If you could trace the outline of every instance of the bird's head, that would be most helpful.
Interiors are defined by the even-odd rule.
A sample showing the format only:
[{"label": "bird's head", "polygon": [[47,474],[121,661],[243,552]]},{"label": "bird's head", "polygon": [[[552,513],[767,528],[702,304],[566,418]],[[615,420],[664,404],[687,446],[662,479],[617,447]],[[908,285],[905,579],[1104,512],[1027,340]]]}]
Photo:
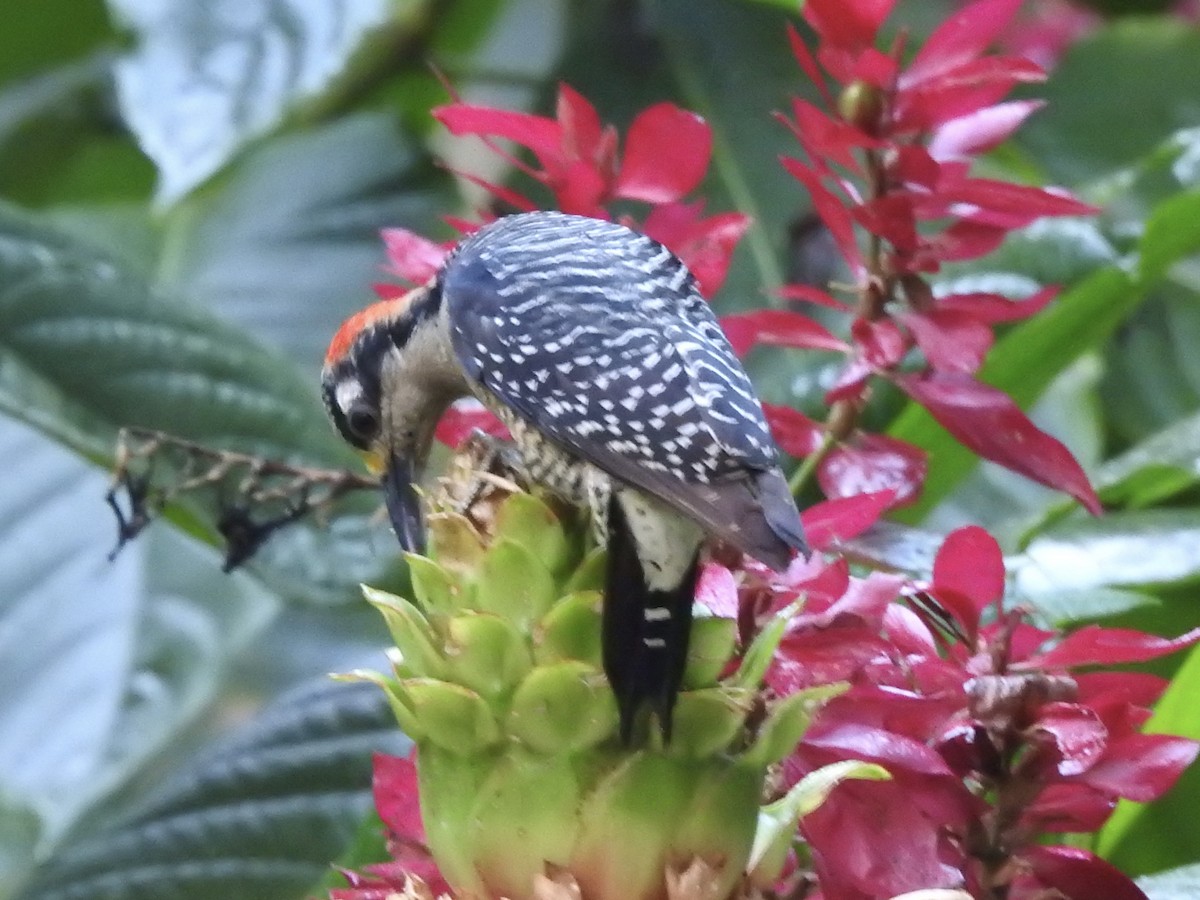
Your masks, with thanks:
[{"label": "bird's head", "polygon": [[400,298],[376,303],[346,319],[330,342],[322,373],[322,391],[325,405],[339,433],[362,454],[369,469],[381,478],[388,512],[399,541],[406,551],[421,552],[424,548],[424,532],[416,487],[427,461],[437,423],[447,406],[470,389],[454,359],[438,286],[433,282]]}]

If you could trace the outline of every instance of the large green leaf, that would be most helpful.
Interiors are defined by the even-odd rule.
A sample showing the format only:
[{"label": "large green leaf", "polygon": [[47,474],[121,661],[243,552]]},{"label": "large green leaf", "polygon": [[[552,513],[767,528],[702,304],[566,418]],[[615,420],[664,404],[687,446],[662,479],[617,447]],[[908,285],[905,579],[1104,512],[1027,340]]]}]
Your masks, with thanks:
[{"label": "large green leaf", "polygon": [[[213,578],[218,566],[213,552],[166,531],[153,532],[113,562],[106,559],[115,531],[102,499],[107,479],[103,474],[23,426],[4,418],[0,423],[0,452],[10,463],[0,487],[0,657],[0,797],[7,799],[0,814],[0,859],[17,870],[0,868],[0,884],[16,882],[22,870],[57,844],[72,821],[122,783],[183,728],[215,694],[220,674],[278,610],[278,600],[245,575]],[[20,823],[34,810],[39,822],[35,855]]]},{"label": "large green leaf", "polygon": [[1106,370],[1101,393],[1109,426],[1118,437],[1129,442],[1139,441],[1200,409],[1200,360],[1194,350],[1200,337],[1200,294],[1174,285],[1165,285],[1152,295],[1145,305],[1117,335],[1106,355]]},{"label": "large green leaf", "polygon": [[1082,517],[1060,523],[1034,537],[1014,566],[1014,584],[1019,593],[1031,595],[1060,591],[1078,591],[1109,587],[1159,586],[1200,581],[1200,517],[1194,509],[1156,509],[1110,513],[1099,519]]},{"label": "large green leaf", "polygon": [[1200,95],[1200,68],[1194,63],[1200,56],[1200,33],[1181,20],[1167,17],[1118,20],[1075,45],[1057,66],[1048,82],[1037,89],[1049,104],[1022,129],[1017,140],[1056,180],[1073,186],[1103,176],[1151,151],[1169,132],[1196,124],[1195,98]]},{"label": "large green leaf", "polygon": [[357,825],[370,809],[371,753],[378,751],[403,753],[408,743],[397,731],[384,697],[372,686],[322,683],[295,692],[269,708],[249,728],[207,752],[176,774],[122,821],[107,829],[77,837],[37,872],[20,900],[61,900],[81,896],[131,900],[169,895],[180,900],[293,900],[319,881],[355,836]]},{"label": "large green leaf", "polygon": [[204,304],[266,342],[283,348],[294,361],[302,363],[314,385],[325,347],[342,319],[371,300],[370,284],[381,279],[385,259],[379,228],[398,225],[435,236],[444,229],[436,217],[455,208],[456,197],[451,180],[400,134],[393,116],[364,113],[343,118],[323,127],[281,137],[250,151],[210,196],[188,199],[169,219],[158,279],[170,288]]},{"label": "large green leaf", "polygon": [[191,0],[108,0],[115,17],[135,34],[136,46],[116,66],[117,87],[123,116],[159,170],[158,200],[163,203],[174,202],[215,173],[245,145],[276,127],[299,104],[314,99],[337,85],[354,55],[370,35],[392,22],[415,14],[425,5],[418,0],[391,3],[386,0],[246,0],[240,3],[196,3]]},{"label": "large green leaf", "polygon": [[325,422],[314,390],[299,382],[291,364],[203,311],[162,301],[143,282],[95,251],[10,209],[0,208],[0,348],[5,364],[0,370],[0,409],[27,420],[97,458],[107,456],[116,427],[139,424],[217,443],[233,443],[279,454],[344,459]]}]

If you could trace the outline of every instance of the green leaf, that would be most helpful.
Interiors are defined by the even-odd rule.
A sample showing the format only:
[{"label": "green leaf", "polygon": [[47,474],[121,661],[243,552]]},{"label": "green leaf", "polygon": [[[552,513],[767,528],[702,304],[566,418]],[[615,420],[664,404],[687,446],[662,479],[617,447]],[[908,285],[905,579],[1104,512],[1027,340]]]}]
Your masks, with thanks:
[{"label": "green leaf", "polygon": [[1106,370],[1100,391],[1110,428],[1127,441],[1136,442],[1200,410],[1200,357],[1193,351],[1200,336],[1200,295],[1172,284],[1164,284],[1155,292],[1111,344],[1106,355]]},{"label": "green leaf", "polygon": [[1200,864],[1193,863],[1150,875],[1143,876],[1135,880],[1137,885],[1142,889],[1150,900],[1191,900],[1200,894]]},{"label": "green leaf", "polygon": [[1164,276],[1171,265],[1181,258],[1200,251],[1200,189],[1169,198],[1156,208],[1146,222],[1144,235],[1141,241],[1140,273],[1143,280],[1152,282]]},{"label": "green leaf", "polygon": [[343,319],[373,300],[371,282],[387,279],[382,272],[386,259],[379,229],[399,225],[434,236],[445,230],[439,216],[458,205],[451,178],[435,168],[425,154],[400,132],[392,115],[360,112],[310,130],[281,136],[250,149],[214,188],[180,203],[166,220],[163,251],[155,275],[158,285],[203,305],[301,364],[314,385],[328,342]]},{"label": "green leaf", "polygon": [[1109,504],[1124,503],[1137,508],[1152,505],[1194,485],[1200,480],[1200,411],[1166,427],[1103,465],[1093,480],[1104,502]]},{"label": "green leaf", "polygon": [[747,866],[751,882],[764,888],[774,884],[779,878],[793,841],[799,820],[819,807],[837,784],[847,779],[890,780],[890,774],[879,765],[859,761],[849,760],[824,766],[807,775],[780,799],[763,807],[760,812],[752,851]]},{"label": "green leaf", "polygon": [[1081,518],[1064,522],[1035,536],[1015,563],[1014,582],[1018,594],[1041,595],[1057,591],[1079,591],[1107,587],[1132,587],[1165,585],[1192,582],[1200,577],[1200,555],[1194,551],[1200,544],[1200,517],[1194,509],[1157,509],[1110,513],[1099,519]]},{"label": "green leaf", "polygon": [[[1194,834],[1190,829],[1179,829],[1176,823],[1200,802],[1200,769],[1193,764],[1181,777],[1169,793],[1152,804],[1137,804],[1122,799],[1098,836],[1097,850],[1123,870],[1136,874],[1168,869],[1197,861]],[[1200,689],[1200,651],[1193,647],[1156,706],[1154,714],[1144,727],[1145,733],[1170,734],[1200,741],[1200,723],[1195,714],[1197,693]]]},{"label": "green leaf", "polygon": [[289,362],[200,310],[162,301],[146,284],[99,253],[11,209],[0,207],[0,351],[6,364],[0,371],[0,408],[25,419],[81,451],[107,459],[117,427],[137,424],[215,443],[234,444],[286,457],[302,449],[311,457],[337,460],[348,456],[329,431],[314,390],[300,383]]},{"label": "green leaf", "polygon": [[318,881],[353,839],[359,822],[370,810],[371,753],[378,749],[401,754],[407,742],[395,731],[384,698],[372,687],[321,683],[280,700],[238,736],[210,750],[163,785],[122,822],[75,840],[40,869],[19,900],[58,900],[81,895],[127,900],[158,893],[169,884],[171,896],[185,900],[293,900]]},{"label": "green leaf", "polygon": [[261,633],[279,609],[278,599],[247,575],[220,576],[219,589],[212,587],[217,564],[214,553],[166,530],[153,531],[111,563],[105,559],[113,534],[101,500],[107,477],[36,434],[6,419],[0,421],[0,452],[10,461],[0,494],[0,658],[0,795],[35,808],[43,822],[37,854],[45,857],[79,816],[113,791],[173,739],[211,702],[236,653]]},{"label": "green leaf", "polygon": [[159,170],[158,202],[172,203],[212,176],[247,143],[271,131],[299,104],[313,100],[335,87],[364,41],[396,17],[415,13],[418,2],[390,3],[385,0],[249,0],[239,4],[193,3],[188,0],[108,0],[114,16],[134,34],[136,46],[116,64],[117,94],[125,120]]},{"label": "green leaf", "polygon": [[[1058,64],[1051,79],[1037,91],[1049,102],[1019,133],[1016,140],[1049,171],[1052,180],[1072,185],[1098,178],[1152,150],[1167,133],[1195,124],[1194,98],[1200,94],[1200,72],[1194,64],[1200,53],[1200,35],[1184,21],[1171,17],[1143,17],[1117,21],[1087,37],[1072,47]],[[1114,128],[1113,110],[1137,110],[1136,114],[1123,114]]]}]

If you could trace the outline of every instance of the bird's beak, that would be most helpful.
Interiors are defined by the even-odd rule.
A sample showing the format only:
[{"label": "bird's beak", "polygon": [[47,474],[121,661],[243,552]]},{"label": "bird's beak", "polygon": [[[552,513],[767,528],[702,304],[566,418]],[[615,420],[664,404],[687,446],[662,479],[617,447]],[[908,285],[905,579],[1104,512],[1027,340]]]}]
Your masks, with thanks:
[{"label": "bird's beak", "polygon": [[414,486],[414,468],[411,456],[402,456],[390,452],[381,474],[386,506],[395,532],[401,546],[406,552],[423,553],[425,549],[425,537],[422,519],[420,498]]}]

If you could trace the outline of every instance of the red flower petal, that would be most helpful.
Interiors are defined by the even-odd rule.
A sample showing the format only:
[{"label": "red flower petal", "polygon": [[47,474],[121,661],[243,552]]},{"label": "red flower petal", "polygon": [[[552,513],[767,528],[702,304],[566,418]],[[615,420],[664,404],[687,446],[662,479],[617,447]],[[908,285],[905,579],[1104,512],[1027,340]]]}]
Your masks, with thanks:
[{"label": "red flower petal", "polygon": [[805,349],[819,349],[845,352],[850,348],[820,324],[799,313],[786,310],[760,310],[753,312],[731,315],[722,318],[720,322],[736,353],[741,356],[759,344]]},{"label": "red flower petal", "polygon": [[732,572],[724,566],[711,562],[706,562],[701,570],[695,593],[695,601],[717,617],[736,619],[739,607],[737,585]]},{"label": "red flower petal", "polygon": [[858,49],[874,44],[878,29],[890,13],[896,0],[810,0],[804,5],[803,17],[815,31],[823,43]]},{"label": "red flower petal", "polygon": [[936,195],[937,200],[944,203],[966,203],[988,211],[1017,214],[1030,220],[1044,216],[1092,215],[1100,212],[1100,208],[1082,202],[1070,196],[1035,187],[988,179],[965,179],[954,184],[940,188]]},{"label": "red flower petal", "polygon": [[870,321],[858,316],[852,323],[851,333],[860,356],[866,363],[878,370],[888,370],[899,364],[909,348],[909,341],[893,320],[887,318]]},{"label": "red flower petal", "polygon": [[1048,766],[1060,776],[1079,775],[1092,767],[1107,749],[1109,734],[1107,729],[1093,710],[1081,704],[1056,702],[1047,704],[1039,711],[1037,720],[1030,730],[1030,737],[1038,748],[1038,764]]},{"label": "red flower petal", "polygon": [[998,543],[985,529],[977,526],[966,526],[949,534],[936,555],[933,568],[932,591],[940,597],[944,593],[952,593],[970,601],[976,616],[975,621],[969,624],[973,633],[978,621],[978,615],[988,606],[1001,600],[1005,587],[1005,573],[1003,556]]},{"label": "red flower petal", "polygon": [[422,284],[430,279],[440,267],[449,249],[404,228],[383,228],[380,233],[384,243],[389,264],[387,270],[414,284]]},{"label": "red flower petal", "polygon": [[897,132],[931,130],[943,123],[999,102],[1016,84],[1043,81],[1046,75],[1039,66],[1021,57],[989,57],[966,63],[936,79],[897,92],[892,128]]},{"label": "red flower petal", "polygon": [[936,300],[938,309],[948,312],[958,312],[970,316],[980,322],[992,324],[1016,321],[1029,317],[1039,312],[1057,297],[1060,290],[1059,286],[1050,286],[1023,300],[1013,300],[1000,295],[987,293],[952,295]]},{"label": "red flower petal", "polygon": [[835,542],[855,537],[863,532],[877,521],[884,511],[893,503],[895,494],[891,489],[868,494],[860,494],[853,497],[830,499],[808,508],[800,514],[809,544],[816,550],[830,549]]},{"label": "red flower petal", "polygon": [[1106,792],[1097,791],[1078,781],[1052,783],[1047,786],[1024,812],[1022,822],[1036,832],[1089,832],[1097,830],[1106,822],[1116,806],[1116,797]]},{"label": "red flower petal", "polygon": [[801,284],[788,284],[776,289],[775,295],[785,299],[807,302],[844,312],[850,310],[850,306],[846,303],[813,286]]},{"label": "red flower petal", "polygon": [[601,121],[593,105],[581,94],[562,82],[559,86],[556,107],[556,118],[560,128],[560,142],[563,153],[570,157],[597,162],[603,129]]},{"label": "red flower petal", "polygon": [[[1073,847],[1049,846],[1031,846],[1020,854],[1030,866],[1032,874],[1018,878],[1012,889],[1012,896],[1036,896],[1042,892],[1038,888],[1048,888],[1067,900],[1147,900],[1146,896],[1129,877],[1112,865],[1089,851]],[[1033,879],[1036,885],[1021,883]]]},{"label": "red flower petal", "polygon": [[1137,802],[1149,802],[1165,794],[1192,763],[1200,750],[1200,743],[1186,738],[1157,734],[1132,734],[1112,743],[1104,757],[1080,776],[1080,780],[1093,788]]},{"label": "red flower petal", "polygon": [[1023,0],[980,0],[963,8],[942,22],[924,43],[903,75],[900,83],[902,88],[937,77],[977,58],[992,44],[1012,19]]},{"label": "red flower petal", "polygon": [[882,147],[881,142],[843,120],[835,119],[809,102],[799,98],[792,98],[792,109],[795,122],[788,124],[800,143],[812,158],[832,160],[854,171],[859,171],[858,161],[852,152],[856,149]]},{"label": "red flower petal", "polygon": [[915,312],[904,313],[899,317],[909,329],[929,364],[935,370],[973,375],[979,369],[992,345],[993,336],[990,328],[968,312],[938,308],[925,313]]},{"label": "red flower petal", "polygon": [[670,203],[657,205],[649,214],[640,230],[647,235],[661,242],[679,256],[694,276],[701,294],[706,297],[713,297],[724,282],[737,244],[751,225],[752,219],[740,213],[725,213],[706,218],[700,218],[703,202],[691,203]]},{"label": "red flower petal", "polygon": [[626,140],[626,148],[614,192],[617,196],[655,203],[664,203],[678,200],[697,186],[703,178],[708,166],[712,147],[711,129],[700,116],[669,103],[659,103],[641,112],[631,123]]},{"label": "red flower petal", "polygon": [[875,198],[853,208],[851,216],[870,232],[887,240],[902,254],[912,253],[918,246],[913,198],[905,192],[898,191]]},{"label": "red flower petal", "polygon": [[763,403],[762,407],[768,424],[778,447],[789,455],[798,459],[802,459],[817,451],[823,442],[824,427],[799,411],[786,406]]},{"label": "red flower petal", "polygon": [[1039,430],[1007,395],[966,375],[933,372],[925,375],[895,375],[892,380],[921,405],[964,446],[983,457],[1050,487],[1065,491],[1076,498],[1093,514],[1100,514],[1102,507],[1085,473],[1066,447],[1055,438]]},{"label": "red flower petal", "polygon": [[804,185],[810,193],[815,210],[832,234],[842,255],[857,278],[865,276],[866,268],[856,240],[850,213],[822,183],[816,173],[809,167],[794,158],[782,157],[781,162],[785,169]]},{"label": "red flower petal", "polygon": [[1008,138],[1023,122],[1028,116],[1044,105],[1044,101],[1015,101],[995,105],[981,109],[943,123],[931,138],[928,152],[936,159],[959,159],[979,155],[992,149]]},{"label": "red flower petal", "polygon": [[564,212],[601,219],[608,219],[608,214],[602,205],[608,190],[608,186],[603,176],[591,160],[576,160],[555,172],[546,182],[555,195],[558,208]]},{"label": "red flower petal", "polygon": [[847,497],[888,490],[894,493],[893,505],[900,506],[913,502],[919,497],[928,469],[928,455],[918,447],[885,435],[864,433],[855,437],[851,444],[835,449],[817,469],[818,481],[825,495],[830,498]]},{"label": "red flower petal", "polygon": [[415,749],[406,757],[398,757],[380,753],[373,754],[373,791],[376,808],[382,820],[393,835],[404,840],[423,844],[427,840],[420,812]]},{"label": "red flower petal", "polygon": [[787,25],[787,31],[789,42],[793,55],[804,74],[818,89],[826,105],[831,108],[836,104],[822,75],[815,59],[803,41],[794,25],[790,21]]},{"label": "red flower petal", "polygon": [[1014,668],[1052,670],[1091,665],[1103,665],[1108,666],[1149,660],[1181,650],[1200,641],[1200,627],[1172,639],[1127,629],[1107,628],[1095,624],[1085,626],[1067,636],[1053,649],[1015,664]]},{"label": "red flower petal", "polygon": [[973,259],[986,255],[999,247],[1010,229],[998,225],[966,219],[955,222],[942,231],[924,238],[920,250],[914,255],[913,264],[916,271],[936,271],[939,263]]},{"label": "red flower petal", "polygon": [[562,129],[558,122],[541,116],[461,103],[455,103],[433,109],[431,114],[454,135],[471,135],[504,138],[531,149],[545,168],[562,161]]},{"label": "red flower petal", "polygon": [[504,425],[488,410],[475,400],[464,400],[455,403],[448,409],[439,422],[435,431],[435,439],[453,449],[457,448],[466,438],[476,430],[480,430],[490,435],[506,439],[510,436]]}]

